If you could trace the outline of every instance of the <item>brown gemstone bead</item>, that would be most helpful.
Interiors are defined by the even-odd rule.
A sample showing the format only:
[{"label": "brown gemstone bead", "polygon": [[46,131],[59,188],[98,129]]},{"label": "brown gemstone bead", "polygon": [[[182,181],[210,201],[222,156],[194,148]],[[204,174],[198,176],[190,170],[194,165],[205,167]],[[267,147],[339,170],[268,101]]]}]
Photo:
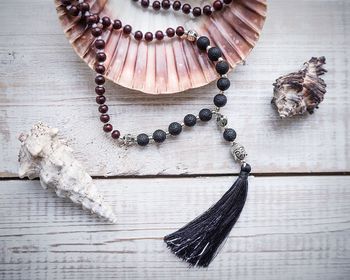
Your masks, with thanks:
[{"label": "brown gemstone bead", "polygon": [[130,34],[132,31],[132,27],[129,25],[125,25],[123,29],[123,33],[126,34]]},{"label": "brown gemstone bead", "polygon": [[153,34],[150,32],[146,32],[145,35],[145,39],[147,42],[151,42],[153,39]]},{"label": "brown gemstone bead", "polygon": [[171,4],[169,0],[163,0],[162,3],[162,8],[166,10],[170,8]]},{"label": "brown gemstone bead", "polygon": [[111,21],[109,17],[106,16],[102,18],[102,25],[105,27],[109,27],[111,25]]},{"label": "brown gemstone bead", "polygon": [[182,10],[184,14],[189,14],[191,10],[191,6],[189,4],[185,4],[182,6]]},{"label": "brown gemstone bead", "polygon": [[99,39],[95,41],[95,46],[96,48],[102,50],[100,49],[104,49],[105,45],[105,41],[101,39]]},{"label": "brown gemstone bead", "polygon": [[110,119],[110,116],[107,114],[102,114],[100,117],[101,122],[106,123],[108,123]]},{"label": "brown gemstone bead", "polygon": [[155,34],[156,39],[158,40],[162,40],[164,37],[164,36],[163,32],[159,30],[159,32],[158,30]]},{"label": "brown gemstone bead", "polygon": [[113,126],[110,124],[105,124],[103,127],[104,132],[107,132],[108,133],[112,131],[113,130]]},{"label": "brown gemstone bead", "polygon": [[101,36],[102,32],[102,30],[98,27],[94,27],[96,28],[93,28],[91,32],[93,33],[91,34],[95,37],[97,37]]},{"label": "brown gemstone bead", "polygon": [[201,9],[202,8],[196,7],[192,10],[193,15],[196,17],[200,16],[202,12]]},{"label": "brown gemstone bead", "polygon": [[100,53],[96,53],[96,60],[99,62],[103,62],[105,61],[107,57],[105,53],[103,52],[98,52]]},{"label": "brown gemstone bead", "polygon": [[97,19],[96,16],[92,15],[91,15],[87,17],[86,20],[87,24],[90,25],[91,25],[97,22],[96,19]]},{"label": "brown gemstone bead", "polygon": [[143,33],[140,31],[136,31],[134,35],[134,38],[139,41],[140,39],[141,41],[143,37]]},{"label": "brown gemstone bead", "polygon": [[103,85],[105,82],[105,78],[101,75],[99,75],[95,77],[95,83],[98,85]]},{"label": "brown gemstone bead", "polygon": [[105,96],[101,95],[97,96],[96,97],[96,103],[101,105],[105,103],[106,101],[106,100]]},{"label": "brown gemstone bead", "polygon": [[122,22],[119,20],[115,20],[113,23],[113,29],[116,29],[117,30],[122,28]]},{"label": "brown gemstone bead", "polygon": [[221,1],[220,0],[216,0],[213,4],[213,6],[214,10],[218,11],[222,9],[223,7],[223,5]]},{"label": "brown gemstone bead", "polygon": [[68,13],[72,16],[78,16],[79,14],[79,10],[77,6],[73,5],[69,8]]},{"label": "brown gemstone bead", "polygon": [[171,38],[174,37],[175,33],[175,30],[172,28],[168,28],[166,31],[166,35]]},{"label": "brown gemstone bead", "polygon": [[180,37],[183,35],[184,35],[185,30],[184,29],[182,26],[178,26],[176,29],[176,35]]},{"label": "brown gemstone bead", "polygon": [[88,3],[84,2],[83,2],[79,4],[78,5],[78,9],[83,13],[84,13],[90,10],[90,5]]},{"label": "brown gemstone bead", "polygon": [[99,112],[102,113],[107,113],[108,111],[108,106],[106,105],[100,105],[99,108]]},{"label": "brown gemstone bead", "polygon": [[212,13],[211,6],[207,5],[203,7],[203,13],[208,16],[210,16]]},{"label": "brown gemstone bead", "polygon": [[154,1],[152,5],[153,9],[158,11],[159,9],[160,11],[161,5],[159,1],[158,1]]},{"label": "brown gemstone bead", "polygon": [[105,66],[103,65],[97,64],[95,67],[95,71],[100,74],[104,74],[105,72]]},{"label": "brown gemstone bead", "polygon": [[111,135],[113,139],[119,139],[121,134],[120,133],[118,130],[114,130]]},{"label": "brown gemstone bead", "polygon": [[181,8],[181,2],[179,1],[174,1],[173,5],[173,9],[176,11],[180,10]]},{"label": "brown gemstone bead", "polygon": [[105,92],[105,88],[102,86],[97,86],[95,89],[95,93],[99,95],[103,95]]},{"label": "brown gemstone bead", "polygon": [[141,6],[145,8],[149,7],[149,0],[141,0]]}]

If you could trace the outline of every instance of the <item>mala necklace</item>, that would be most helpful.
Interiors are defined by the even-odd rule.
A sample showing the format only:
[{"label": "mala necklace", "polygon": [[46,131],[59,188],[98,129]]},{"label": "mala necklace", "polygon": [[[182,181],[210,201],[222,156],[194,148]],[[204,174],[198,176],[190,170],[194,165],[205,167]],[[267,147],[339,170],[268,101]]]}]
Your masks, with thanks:
[{"label": "mala necklace", "polygon": [[[96,102],[99,106],[97,110],[101,113],[100,120],[103,124],[103,131],[121,144],[145,146],[151,143],[163,143],[167,138],[174,137],[180,134],[184,127],[194,127],[198,121],[207,122],[214,118],[217,124],[223,130],[223,138],[231,144],[231,152],[235,160],[241,163],[241,170],[237,179],[229,190],[224,194],[222,198],[204,213],[177,231],[164,237],[167,247],[177,256],[187,262],[192,266],[207,267],[216,255],[219,249],[238,219],[244,206],[248,190],[248,177],[251,171],[250,165],[245,162],[246,154],[244,147],[235,141],[237,135],[235,130],[227,127],[228,119],[220,113],[220,109],[226,105],[227,99],[225,92],[230,86],[230,81],[227,77],[229,66],[228,62],[223,59],[221,50],[217,47],[211,47],[209,38],[205,36],[200,36],[193,30],[186,31],[184,27],[179,26],[175,29],[169,27],[164,31],[148,32],[144,34],[140,31],[134,31],[130,25],[123,25],[121,21],[117,19],[112,21],[108,16],[101,17],[97,14],[90,13],[90,5],[84,0],[61,0],[62,5],[66,8],[70,16],[79,17],[86,27],[91,29],[91,33],[95,38],[94,46],[96,51],[95,57],[96,61],[95,68],[96,73],[95,82]],[[166,37],[170,39],[176,37],[195,43],[201,52],[206,52],[209,59],[215,66],[216,71],[221,76],[217,81],[217,86],[220,91],[213,99],[215,107],[211,109],[205,108],[200,110],[198,114],[187,114],[181,122],[172,122],[166,131],[161,129],[155,130],[152,135],[141,133],[136,136],[129,134],[121,135],[119,130],[113,129],[108,112],[105,94],[106,90],[104,86],[105,82],[104,76],[106,69],[104,65],[107,56],[104,50],[106,43],[102,38],[102,34],[108,28],[122,33],[126,36],[133,36],[135,40],[139,41],[143,40],[147,42],[160,41]],[[169,0],[157,1],[141,0],[140,3],[143,8],[151,7],[155,10],[167,10],[172,7],[174,11],[181,11],[185,14],[190,14],[196,18],[203,14],[209,16],[215,11],[221,11],[225,5],[231,4],[232,0],[217,0],[211,5],[207,5],[202,8],[198,7],[193,8],[188,4],[183,4],[179,1],[170,2]],[[139,0],[131,0],[137,2]]]}]

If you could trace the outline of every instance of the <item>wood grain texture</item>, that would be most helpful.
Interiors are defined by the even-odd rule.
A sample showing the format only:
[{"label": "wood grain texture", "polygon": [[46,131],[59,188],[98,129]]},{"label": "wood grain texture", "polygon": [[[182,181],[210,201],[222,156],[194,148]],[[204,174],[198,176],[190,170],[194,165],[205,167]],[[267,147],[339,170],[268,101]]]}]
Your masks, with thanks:
[{"label": "wood grain texture", "polygon": [[164,235],[176,229],[206,209],[222,195],[235,179],[230,177],[159,179],[121,179],[97,180],[97,186],[118,214],[119,220],[118,225],[110,225],[91,216],[68,201],[58,198],[51,192],[42,190],[38,181],[0,181],[0,279],[189,279],[246,279],[262,279],[277,280],[284,279],[331,280],[348,279],[350,272],[350,203],[350,176],[315,177],[303,177],[251,178],[249,196],[240,220],[232,232],[223,249],[208,269],[190,269],[169,252],[162,241]]},{"label": "wood grain texture", "polygon": [[[229,93],[229,105],[222,111],[228,116],[239,135],[239,141],[246,146],[255,172],[261,173],[318,172],[348,172],[350,168],[349,144],[350,139],[348,111],[349,105],[349,50],[350,2],[346,0],[322,1],[311,1],[299,0],[291,2],[271,0],[269,4],[268,19],[260,42],[247,61],[247,65],[239,67],[230,77],[233,85]],[[15,0],[0,2],[0,23],[7,28],[0,29],[0,176],[17,176],[17,153],[19,146],[17,139],[20,132],[28,130],[36,121],[42,120],[60,129],[62,136],[68,138],[77,155],[85,164],[90,174],[99,176],[120,175],[195,174],[222,174],[236,172],[229,151],[214,123],[207,124],[202,130],[199,126],[162,146],[153,146],[145,149],[135,148],[119,148],[101,132],[93,91],[93,73],[74,53],[64,36],[57,19],[53,1],[39,0],[34,1]],[[186,113],[195,112],[211,103],[215,91],[215,84],[173,96],[151,97],[107,83],[111,91],[108,95],[114,122],[122,131],[139,132],[150,132],[158,128],[166,128],[171,121],[179,121]],[[314,115],[281,121],[270,104],[273,81],[280,75],[293,71],[312,56],[326,55],[328,73],[325,77],[328,87],[326,98]]]}]

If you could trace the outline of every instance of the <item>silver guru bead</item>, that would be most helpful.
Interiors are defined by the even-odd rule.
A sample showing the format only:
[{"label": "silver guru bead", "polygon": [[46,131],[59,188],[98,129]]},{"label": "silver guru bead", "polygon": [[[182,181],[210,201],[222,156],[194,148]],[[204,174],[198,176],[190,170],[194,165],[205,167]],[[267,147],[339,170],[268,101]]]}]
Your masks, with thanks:
[{"label": "silver guru bead", "polygon": [[233,156],[236,161],[244,161],[245,157],[246,159],[247,154],[244,147],[240,144],[235,142],[232,145],[231,152]]}]

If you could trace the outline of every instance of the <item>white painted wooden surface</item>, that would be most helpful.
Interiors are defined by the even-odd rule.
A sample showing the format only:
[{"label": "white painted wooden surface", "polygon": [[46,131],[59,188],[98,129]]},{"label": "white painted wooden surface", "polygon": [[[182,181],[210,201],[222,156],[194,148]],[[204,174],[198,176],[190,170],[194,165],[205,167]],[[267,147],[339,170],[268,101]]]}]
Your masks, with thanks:
[{"label": "white painted wooden surface", "polygon": [[1,218],[0,233],[0,275],[5,279],[36,279],[40,278],[55,279],[227,279],[318,279],[349,279],[350,271],[350,205],[349,176],[292,177],[256,178],[251,180],[250,194],[242,216],[223,249],[208,269],[190,269],[170,253],[162,241],[163,236],[179,227],[204,210],[224,193],[233,180],[231,176],[227,177],[179,178],[175,179],[122,179],[98,180],[98,187],[119,214],[119,224],[109,225],[92,217],[67,201],[56,198],[54,194],[41,189],[39,182],[3,181],[0,185],[0,214]]},{"label": "white painted wooden surface", "polygon": [[[230,75],[233,84],[228,105],[224,110],[239,134],[240,140],[247,148],[255,174],[267,176],[256,178],[250,190],[248,202],[242,217],[223,250],[208,270],[190,270],[170,254],[161,241],[162,236],[180,226],[204,210],[230,186],[234,178],[222,175],[237,172],[238,167],[233,164],[228,148],[222,140],[214,124],[207,124],[204,129],[197,128],[159,147],[120,149],[100,132],[92,88],[93,74],[85,64],[78,59],[64,37],[58,23],[52,1],[40,0],[0,1],[0,143],[0,279],[219,279],[349,279],[350,271],[349,217],[350,211],[349,176],[333,176],[350,173],[349,146],[350,136],[348,112],[349,108],[350,2],[346,0],[323,0],[269,1],[268,19],[261,40],[245,64]],[[38,182],[18,181],[17,172],[18,133],[28,130],[37,120],[43,120],[59,129],[93,176],[135,176],[134,179],[96,179],[96,183],[118,212],[119,224],[115,226],[103,223],[67,202],[41,189]],[[214,85],[177,95],[156,97],[128,91],[109,82],[108,86],[112,91],[110,97],[114,118],[122,130],[133,128],[132,132],[150,132],[210,104],[215,91]],[[281,121],[269,103],[272,95],[272,83],[279,75],[296,70],[306,59],[321,55],[326,56],[329,73],[325,76],[328,86],[327,98],[314,115]],[[274,177],[279,173],[299,175],[295,177]],[[215,175],[208,178],[195,177],[196,174]],[[158,175],[174,175],[174,177],[156,178]],[[137,177],[150,174],[153,178]],[[307,172],[319,176],[305,176]]]}]

